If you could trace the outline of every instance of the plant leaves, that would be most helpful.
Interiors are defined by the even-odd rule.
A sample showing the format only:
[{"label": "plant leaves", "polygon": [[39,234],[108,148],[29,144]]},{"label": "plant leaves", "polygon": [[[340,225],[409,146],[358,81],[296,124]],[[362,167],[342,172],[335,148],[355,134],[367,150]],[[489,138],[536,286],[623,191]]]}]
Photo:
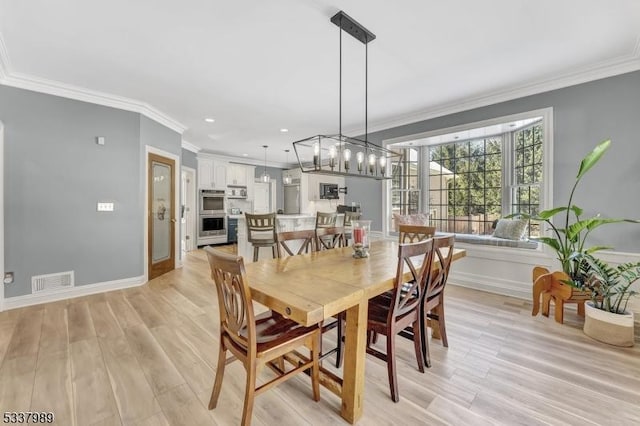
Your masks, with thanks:
[{"label": "plant leaves", "polygon": [[617,223],[624,222],[624,219],[602,218],[597,216],[595,217],[581,220],[574,223],[570,225],[567,229],[567,237],[572,241],[577,241],[577,238],[580,233],[581,232],[586,229],[590,231],[604,224],[609,223]]},{"label": "plant leaves", "polygon": [[539,212],[538,216],[539,220],[546,220],[554,216],[559,213],[567,210],[567,207],[558,207],[548,210],[544,210],[540,212]]},{"label": "plant leaves", "polygon": [[611,140],[604,140],[597,145],[581,162],[576,180],[580,180],[583,175],[592,167],[596,164],[609,147],[611,144]]},{"label": "plant leaves", "polygon": [[560,252],[561,250],[560,242],[555,238],[549,237],[538,237],[533,240],[538,241],[549,246],[555,250],[556,252]]},{"label": "plant leaves", "polygon": [[597,251],[614,249],[610,246],[595,246],[589,248],[584,251],[585,253],[590,254],[595,252]]}]

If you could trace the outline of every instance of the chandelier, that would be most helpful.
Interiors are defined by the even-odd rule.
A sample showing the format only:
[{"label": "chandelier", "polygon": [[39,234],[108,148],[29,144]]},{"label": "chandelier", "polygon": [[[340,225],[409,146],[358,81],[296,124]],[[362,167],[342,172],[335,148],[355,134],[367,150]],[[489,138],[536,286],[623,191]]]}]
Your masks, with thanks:
[{"label": "chandelier", "polygon": [[[339,69],[339,132],[335,135],[318,135],[293,142],[293,147],[302,173],[309,173],[371,178],[379,180],[392,178],[391,164],[400,160],[401,154],[368,141],[368,43],[374,40],[376,36],[341,10],[329,20],[340,28],[339,49],[340,54]],[[342,36],[343,30],[365,45],[365,130],[364,139],[350,137],[342,134]]]}]

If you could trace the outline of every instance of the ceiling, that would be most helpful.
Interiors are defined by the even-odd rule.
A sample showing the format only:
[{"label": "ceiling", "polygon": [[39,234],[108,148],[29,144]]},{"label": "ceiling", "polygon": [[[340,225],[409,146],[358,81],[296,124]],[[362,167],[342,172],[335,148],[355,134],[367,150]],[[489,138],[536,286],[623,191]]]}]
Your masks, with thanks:
[{"label": "ceiling", "polygon": [[[501,0],[441,2],[418,0],[391,2],[380,0],[255,0],[233,1],[203,0],[113,0],[102,2],[79,0],[0,0],[0,69],[4,83],[19,86],[34,81],[65,89],[73,88],[100,97],[141,105],[184,131],[183,140],[210,152],[263,160],[263,145],[269,145],[269,161],[285,161],[285,148],[291,148],[291,142],[318,134],[330,134],[338,132],[338,28],[328,21],[340,9],[378,36],[369,46],[368,118],[370,131],[600,77],[640,68],[640,2],[636,0],[549,0],[523,1]],[[343,133],[354,136],[364,131],[364,46],[346,34],[343,39]],[[204,122],[205,117],[215,118],[215,123]]]}]

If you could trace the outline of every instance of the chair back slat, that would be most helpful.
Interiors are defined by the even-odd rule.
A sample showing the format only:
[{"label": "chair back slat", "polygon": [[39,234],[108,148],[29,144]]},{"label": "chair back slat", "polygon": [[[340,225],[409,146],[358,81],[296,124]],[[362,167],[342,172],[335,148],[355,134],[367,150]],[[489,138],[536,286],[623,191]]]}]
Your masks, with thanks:
[{"label": "chair back slat", "polygon": [[417,243],[403,244],[399,245],[397,271],[394,284],[393,296],[394,304],[389,313],[390,319],[398,317],[418,307],[427,284],[431,269],[433,255],[433,240],[429,239]]},{"label": "chair back slat", "polygon": [[321,228],[316,228],[315,232],[316,236],[316,247],[318,251],[339,247],[343,240],[344,232],[344,228],[340,227],[323,227]]},{"label": "chair back slat", "polygon": [[406,243],[412,243],[422,241],[426,239],[431,238],[435,235],[436,228],[432,226],[412,225],[408,225],[400,224],[399,227],[399,243],[403,244]]},{"label": "chair back slat", "polygon": [[[228,254],[218,251],[210,247],[205,247],[211,271],[211,276],[215,283],[218,297],[221,330],[225,331],[234,342],[250,350],[256,348],[256,339],[255,316],[250,291],[246,277],[245,269],[242,257]],[[246,337],[241,335],[240,331],[246,327]]]},{"label": "chair back slat", "polygon": [[344,214],[344,227],[348,227],[352,226],[352,221],[360,219],[360,218],[362,214],[359,212],[346,211]]},{"label": "chair back slat", "polygon": [[437,296],[443,291],[447,281],[453,256],[453,251],[455,238],[451,235],[446,237],[439,237],[433,239],[434,262],[439,262],[438,269],[432,272],[426,289],[425,300],[432,299]]},{"label": "chair back slat", "polygon": [[337,213],[333,212],[323,213],[325,212],[316,212],[316,228],[336,227],[335,226],[337,218]]},{"label": "chair back slat", "polygon": [[[311,229],[312,230],[301,230],[297,231],[281,232],[277,234],[278,248],[278,258],[284,257],[283,251],[289,256],[300,255],[306,253],[313,252],[316,250],[315,245],[315,231]],[[292,242],[299,242],[300,246],[297,251],[292,250],[291,246]]]},{"label": "chair back slat", "polygon": [[251,242],[260,242],[268,239],[275,241],[276,235],[276,213],[260,214],[253,214],[245,213],[248,241]]}]

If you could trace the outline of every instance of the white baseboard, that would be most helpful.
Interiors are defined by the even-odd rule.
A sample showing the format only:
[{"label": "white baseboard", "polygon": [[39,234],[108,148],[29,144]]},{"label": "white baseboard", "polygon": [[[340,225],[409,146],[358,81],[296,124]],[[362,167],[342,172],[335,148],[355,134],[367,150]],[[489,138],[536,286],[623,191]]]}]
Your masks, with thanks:
[{"label": "white baseboard", "polygon": [[526,300],[531,300],[532,294],[531,283],[504,279],[496,277],[479,275],[470,273],[455,271],[455,264],[454,262],[448,280],[448,284],[484,291],[491,293],[503,295]]},{"label": "white baseboard", "polygon": [[145,284],[147,281],[144,276],[135,277],[85,285],[75,287],[51,292],[45,292],[20,296],[5,298],[4,302],[3,309],[6,310],[29,306],[56,301],[94,294],[121,289],[139,286]]}]

